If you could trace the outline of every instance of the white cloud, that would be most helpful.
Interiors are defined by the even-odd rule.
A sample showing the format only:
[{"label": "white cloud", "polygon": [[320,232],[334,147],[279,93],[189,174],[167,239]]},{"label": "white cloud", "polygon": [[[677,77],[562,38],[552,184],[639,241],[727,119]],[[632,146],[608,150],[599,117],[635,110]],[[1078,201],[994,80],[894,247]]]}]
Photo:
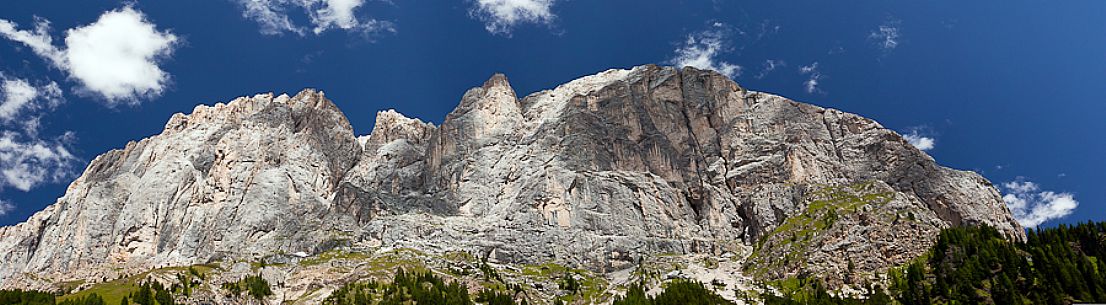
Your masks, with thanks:
[{"label": "white cloud", "polygon": [[24,110],[33,106],[32,102],[38,95],[38,90],[23,79],[5,79],[0,82],[0,90],[3,94],[3,99],[0,103],[0,121],[11,121]]},{"label": "white cloud", "polygon": [[49,34],[50,26],[47,20],[35,17],[35,31],[18,30],[16,23],[4,19],[0,19],[0,34],[11,40],[22,43],[29,47],[34,53],[46,59],[55,65],[65,62],[64,53],[59,50],[53,45],[52,38]]},{"label": "white cloud", "polygon": [[308,32],[307,27],[297,24],[287,13],[291,10],[301,10],[307,15],[312,26],[310,32],[318,35],[335,28],[350,31],[366,33],[381,31],[395,31],[390,22],[368,18],[359,18],[355,12],[364,5],[365,0],[234,0],[243,8],[243,17],[253,20],[261,26],[261,33],[268,35],[277,35],[288,32],[303,36]]},{"label": "white cloud", "polygon": [[805,66],[801,66],[799,69],[800,74],[805,74],[809,73],[816,72],[818,64],[818,62],[815,62],[810,65]]},{"label": "white cloud", "polygon": [[741,66],[717,59],[721,54],[729,50],[729,34],[726,25],[719,23],[714,23],[710,29],[694,34],[688,36],[684,43],[675,50],[676,56],[669,61],[678,67],[694,67],[700,69],[713,70],[729,77],[734,78],[740,75],[742,70]]},{"label": "white cloud", "polygon": [[900,35],[900,27],[901,21],[894,19],[889,19],[888,21],[881,25],[875,30],[868,34],[869,39],[875,41],[878,46],[884,50],[887,51],[894,49],[898,46]]},{"label": "white cloud", "polygon": [[64,101],[61,90],[55,82],[50,82],[44,85],[36,87],[26,80],[17,78],[10,78],[0,73],[0,111],[0,122],[4,125],[21,125],[25,133],[32,136],[37,135],[40,116],[39,110],[52,109]]},{"label": "white cloud", "polygon": [[98,93],[112,102],[137,102],[139,98],[160,96],[170,76],[159,68],[158,60],[169,56],[177,40],[176,36],[170,33],[158,31],[152,23],[148,22],[143,14],[129,7],[123,9],[106,12],[95,22],[89,25],[68,30],[65,41],[67,47],[66,54],[71,75],[81,81],[86,89]]},{"label": "white cloud", "polygon": [[34,32],[17,30],[14,23],[0,19],[0,34],[9,39],[23,43],[56,67],[69,73],[70,78],[75,79],[82,85],[81,91],[93,93],[103,98],[111,105],[122,103],[136,104],[141,100],[155,97],[161,94],[169,82],[169,75],[157,65],[161,60],[170,56],[178,41],[174,34],[157,30],[155,25],[147,20],[142,13],[130,7],[104,12],[95,23],[66,30],[65,48],[59,48],[53,45],[48,30],[48,21],[39,19]]},{"label": "white cloud", "polygon": [[354,10],[362,5],[365,0],[326,0],[326,5],[315,12],[314,17],[317,20],[314,32],[318,34],[332,26],[344,29],[350,29],[356,27],[360,24],[354,14]]},{"label": "white cloud", "polygon": [[268,35],[277,35],[286,32],[291,32],[302,35],[304,34],[304,29],[294,24],[284,12],[278,1],[260,0],[241,0],[237,2],[243,7],[243,17],[253,20],[259,24],[261,33]]},{"label": "white cloud", "polygon": [[1079,203],[1074,199],[1074,195],[1066,192],[1058,193],[1050,191],[1042,191],[1036,183],[1019,178],[1019,181],[1006,182],[1001,185],[1005,193],[1003,199],[1019,223],[1026,227],[1035,227],[1047,221],[1064,217],[1072,213]]},{"label": "white cloud", "polygon": [[913,129],[910,133],[903,135],[904,139],[910,144],[916,148],[923,151],[927,151],[935,148],[936,142],[934,138],[920,134],[917,129]]},{"label": "white cloud", "polygon": [[48,182],[57,182],[70,176],[73,172],[75,163],[78,159],[70,153],[68,147],[74,138],[73,133],[67,133],[58,139],[46,140],[26,136],[10,131],[1,131],[0,136],[0,189],[7,187],[13,187],[23,191],[27,191],[40,184]]},{"label": "white cloud", "polygon": [[[78,159],[69,152],[69,145],[75,138],[70,131],[57,139],[45,140],[38,137],[39,122],[45,110],[52,110],[64,101],[61,92],[56,83],[52,82],[37,86],[24,79],[11,78],[0,72],[0,92],[2,99],[0,106],[0,141],[0,191],[10,186],[25,192],[42,183],[59,181],[70,176]],[[0,202],[0,215],[3,211],[3,202]]]},{"label": "white cloud", "polygon": [[760,72],[756,77],[757,79],[761,79],[767,76],[767,74],[781,67],[786,67],[786,62],[782,60],[769,59],[765,61]]},{"label": "white cloud", "polygon": [[470,15],[484,22],[486,30],[493,34],[502,34],[509,37],[514,26],[523,23],[551,24],[556,17],[551,10],[557,0],[475,0],[475,5],[470,11]]},{"label": "white cloud", "polygon": [[819,71],[818,67],[819,63],[817,62],[812,63],[812,64],[800,67],[799,70],[800,75],[808,75],[808,79],[803,82],[804,88],[806,92],[812,94],[817,92],[819,93],[823,93],[819,86],[821,79],[825,76]]},{"label": "white cloud", "polygon": [[1015,193],[1028,193],[1038,191],[1039,187],[1036,183],[1022,180],[1023,181],[1016,181],[1003,183],[1003,187],[1008,190]]},{"label": "white cloud", "polygon": [[7,201],[0,199],[0,216],[3,216],[9,213],[15,209],[14,205]]}]

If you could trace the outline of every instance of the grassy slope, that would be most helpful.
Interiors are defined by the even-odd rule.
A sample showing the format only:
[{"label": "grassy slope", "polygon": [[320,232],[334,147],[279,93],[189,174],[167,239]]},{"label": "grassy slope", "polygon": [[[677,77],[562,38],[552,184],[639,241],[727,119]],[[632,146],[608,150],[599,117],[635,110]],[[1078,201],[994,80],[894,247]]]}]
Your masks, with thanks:
[{"label": "grassy slope", "polygon": [[[70,299],[75,299],[84,298],[92,294],[97,294],[103,298],[106,304],[113,305],[120,304],[122,298],[138,290],[141,280],[146,278],[150,273],[167,273],[188,272],[188,267],[169,267],[145,272],[132,276],[102,283],[95,284],[88,288],[77,292],[61,296],[56,299],[59,302]],[[215,266],[207,265],[196,265],[192,267],[202,274],[206,274],[215,268]]]}]

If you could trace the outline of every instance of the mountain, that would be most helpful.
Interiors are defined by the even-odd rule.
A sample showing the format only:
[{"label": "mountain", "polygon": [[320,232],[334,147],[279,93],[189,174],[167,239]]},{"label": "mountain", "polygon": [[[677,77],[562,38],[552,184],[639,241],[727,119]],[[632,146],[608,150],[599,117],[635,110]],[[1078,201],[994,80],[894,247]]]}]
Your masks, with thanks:
[{"label": "mountain", "polygon": [[743,281],[769,281],[816,274],[832,287],[857,286],[928,251],[941,228],[988,224],[1012,240],[1026,238],[992,184],[976,173],[945,168],[894,132],[867,118],[743,88],[718,72],[647,65],[625,70],[609,70],[519,98],[503,74],[465,92],[458,107],[438,126],[391,111],[379,112],[372,134],[357,138],[345,115],[320,91],[308,89],[293,96],[261,94],[173,115],[161,133],[96,157],[56,203],[17,225],[0,228],[0,287],[45,289],[72,282],[81,289],[155,269],[214,263],[237,275],[255,272],[244,262],[261,262],[260,273],[279,287],[276,298],[295,300],[371,273],[362,263],[321,271],[304,264],[324,258],[349,260],[404,248],[428,258],[463,252],[496,266],[531,266],[551,264],[584,270],[616,283],[623,271],[658,257],[679,256],[729,261],[727,276]]}]

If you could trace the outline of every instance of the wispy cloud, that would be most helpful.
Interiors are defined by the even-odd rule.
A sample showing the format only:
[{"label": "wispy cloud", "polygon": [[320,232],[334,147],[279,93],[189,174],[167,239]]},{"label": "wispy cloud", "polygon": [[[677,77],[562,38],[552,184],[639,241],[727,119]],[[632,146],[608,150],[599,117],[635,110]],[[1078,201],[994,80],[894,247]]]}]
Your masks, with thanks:
[{"label": "wispy cloud", "polygon": [[52,110],[64,101],[61,90],[57,84],[52,81],[40,86],[33,85],[28,80],[17,78],[12,78],[0,73],[0,93],[2,97],[0,101],[0,125],[8,126],[19,125],[27,135],[37,136],[42,110]]},{"label": "wispy cloud", "polygon": [[768,59],[763,63],[761,71],[754,77],[758,79],[762,79],[768,75],[771,72],[779,68],[786,67],[786,62],[782,60],[776,59]]},{"label": "wispy cloud", "polygon": [[[358,16],[357,12],[364,4],[366,0],[234,0],[242,9],[243,17],[250,19],[258,23],[262,34],[271,35],[279,35],[285,33],[291,33],[303,36],[308,33],[321,34],[332,29],[337,29],[362,33],[373,33],[383,31],[391,32],[395,30],[391,22]],[[301,25],[292,19],[288,13],[293,10],[298,10],[307,15],[310,25]]]},{"label": "wispy cloud", "polygon": [[716,71],[731,78],[739,77],[742,71],[741,66],[719,59],[721,55],[729,50],[732,43],[729,40],[731,36],[729,27],[721,23],[713,23],[709,29],[689,35],[685,41],[675,51],[675,57],[669,60],[672,64],[678,67],[694,67],[700,69],[707,69]]},{"label": "wispy cloud", "polygon": [[49,33],[49,21],[37,18],[34,30],[19,30],[16,24],[7,20],[0,19],[0,35],[7,38],[24,44],[55,67],[68,73],[70,77],[80,82],[80,92],[87,92],[103,98],[111,105],[122,103],[135,104],[161,95],[169,83],[170,75],[159,68],[159,63],[170,56],[178,41],[178,37],[168,31],[160,31],[140,12],[130,7],[104,12],[95,23],[67,30],[63,48],[55,46]]},{"label": "wispy cloud", "polygon": [[919,150],[926,151],[934,149],[936,145],[936,141],[934,137],[921,131],[925,128],[919,127],[914,127],[909,129],[909,132],[903,134],[903,138],[910,144]]},{"label": "wispy cloud", "polygon": [[557,16],[552,12],[552,7],[558,1],[554,0],[475,0],[474,5],[470,11],[471,16],[483,22],[487,31],[493,34],[510,36],[512,31],[517,24],[528,23],[551,25]]},{"label": "wispy cloud", "polygon": [[803,82],[804,89],[808,94],[821,93],[825,93],[820,87],[821,81],[825,76],[819,71],[819,62],[813,62],[812,64],[799,67],[799,74],[808,76],[807,80]]},{"label": "wispy cloud", "polygon": [[0,144],[0,191],[10,186],[25,192],[44,182],[52,182],[69,177],[78,159],[69,152],[69,146],[75,137],[69,132],[55,139],[41,139],[38,133],[39,123],[44,111],[51,110],[64,101],[61,95],[61,91],[53,81],[41,86],[32,85],[31,81],[9,77],[0,73],[0,93],[2,97],[0,107]]},{"label": "wispy cloud", "polygon": [[905,139],[913,146],[922,151],[927,151],[935,148],[935,139],[928,137],[919,135],[915,133],[904,135]]},{"label": "wispy cloud", "polygon": [[69,147],[76,138],[71,132],[55,139],[42,139],[31,137],[11,131],[0,131],[0,189],[10,186],[23,191],[27,191],[45,182],[58,182],[72,175],[74,169],[78,159],[70,153]]},{"label": "wispy cloud", "polygon": [[11,212],[15,210],[15,206],[11,203],[2,199],[0,199],[0,216],[2,216],[6,215]]},{"label": "wispy cloud", "polygon": [[1003,199],[1019,223],[1026,227],[1035,227],[1047,221],[1064,217],[1071,214],[1079,204],[1074,198],[1074,194],[1065,192],[1058,193],[1051,191],[1042,191],[1037,183],[1020,178],[1015,181],[1003,183],[1002,188],[1005,194]]},{"label": "wispy cloud", "polygon": [[876,45],[885,51],[889,51],[894,49],[899,45],[901,21],[890,17],[885,23],[880,25],[877,29],[869,33],[868,38],[876,43]]},{"label": "wispy cloud", "polygon": [[17,24],[8,20],[0,19],[0,34],[7,38],[16,42],[22,43],[31,49],[34,53],[50,62],[56,64],[66,62],[65,54],[57,49],[53,44],[51,35],[49,33],[50,29],[50,25],[49,21],[41,18],[35,17],[35,25],[33,30],[21,30],[17,29]]}]

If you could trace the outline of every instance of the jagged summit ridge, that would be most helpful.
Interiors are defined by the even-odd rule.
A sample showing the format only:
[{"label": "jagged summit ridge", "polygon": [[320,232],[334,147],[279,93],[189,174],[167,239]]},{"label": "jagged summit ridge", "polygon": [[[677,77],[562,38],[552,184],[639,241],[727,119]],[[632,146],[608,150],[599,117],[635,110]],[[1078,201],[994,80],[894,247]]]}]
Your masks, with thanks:
[{"label": "jagged summit ridge", "polygon": [[416,142],[420,142],[428,138],[436,128],[433,123],[425,122],[416,118],[409,118],[391,108],[387,110],[377,112],[376,116],[376,120],[371,134],[359,137],[358,140],[363,146],[371,144],[381,145],[402,139]]},{"label": "jagged summit ridge", "polygon": [[[483,254],[494,261],[520,263],[558,262],[603,271],[627,268],[640,256],[671,252],[749,255],[750,275],[773,278],[804,272],[825,274],[836,284],[853,280],[844,267],[853,263],[861,271],[878,271],[905,262],[925,250],[940,227],[987,223],[1016,238],[1023,234],[992,185],[977,174],[941,167],[894,132],[859,116],[746,89],[715,72],[647,65],[624,70],[609,70],[520,98],[501,73],[464,93],[457,108],[437,126],[390,111],[379,112],[371,135],[356,138],[344,114],[319,91],[306,90],[294,96],[261,94],[172,116],[162,133],[99,156],[57,202],[19,225],[0,228],[0,286],[27,286],[49,280],[106,279],[155,267],[263,257],[280,253],[318,253],[336,245],[338,238],[367,247],[411,247],[429,251],[464,250]],[[809,222],[826,215],[833,208],[833,222]]]}]

